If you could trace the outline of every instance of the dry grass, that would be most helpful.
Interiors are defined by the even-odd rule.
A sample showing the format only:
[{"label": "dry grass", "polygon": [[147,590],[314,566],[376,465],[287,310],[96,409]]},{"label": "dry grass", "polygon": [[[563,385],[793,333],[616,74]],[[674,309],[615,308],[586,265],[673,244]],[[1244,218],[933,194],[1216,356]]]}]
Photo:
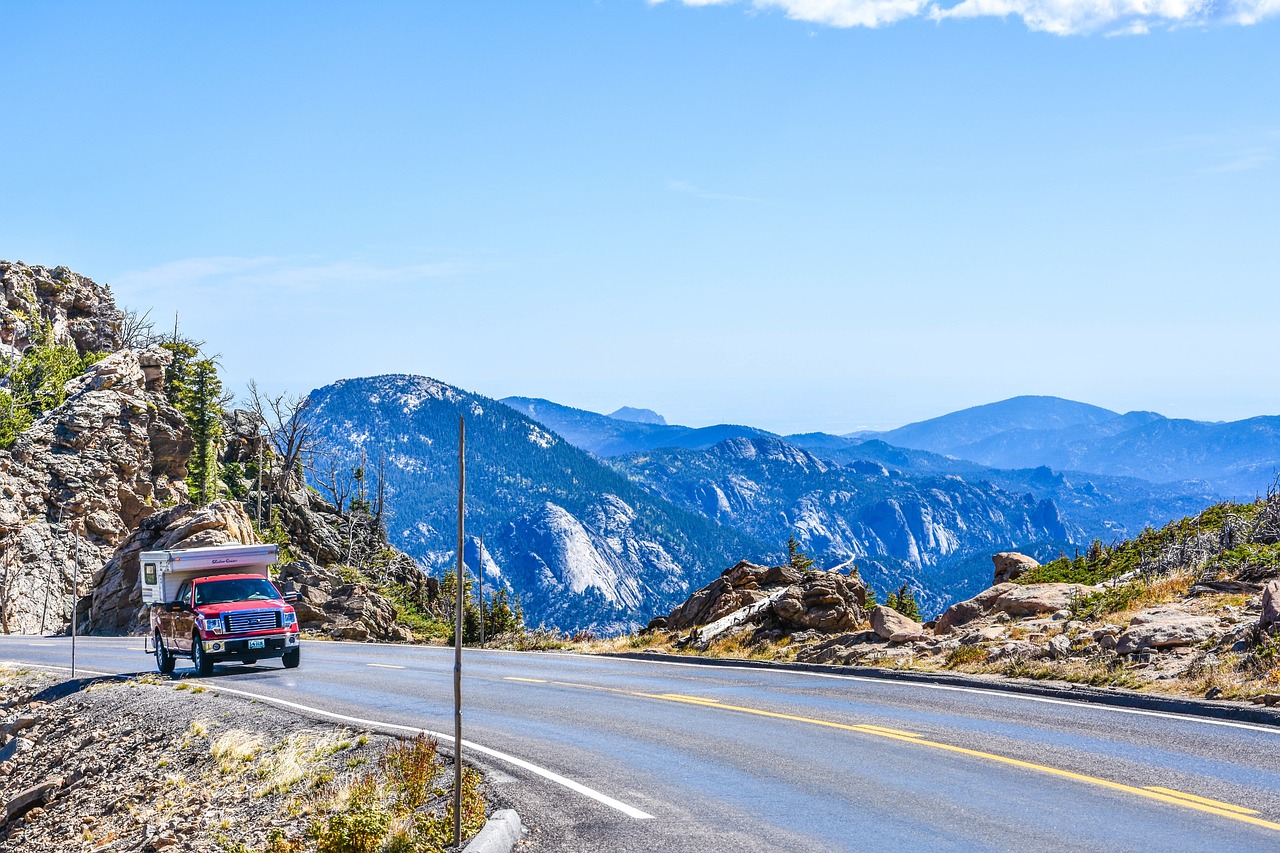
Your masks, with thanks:
[{"label": "dry grass", "polygon": [[226,774],[243,771],[248,763],[254,761],[262,751],[263,745],[261,736],[233,728],[219,736],[210,746],[210,753],[218,763],[220,773]]},{"label": "dry grass", "polygon": [[287,793],[304,780],[317,778],[317,764],[335,753],[351,748],[354,744],[345,730],[335,734],[322,734],[307,732],[291,735],[265,753],[256,763],[254,771],[260,782],[257,792],[258,797],[276,793]]}]

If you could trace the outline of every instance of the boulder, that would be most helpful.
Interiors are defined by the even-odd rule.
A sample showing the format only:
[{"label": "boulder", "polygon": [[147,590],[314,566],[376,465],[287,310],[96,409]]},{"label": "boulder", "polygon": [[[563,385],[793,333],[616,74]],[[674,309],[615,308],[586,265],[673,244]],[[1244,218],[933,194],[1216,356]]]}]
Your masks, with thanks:
[{"label": "boulder", "polygon": [[1171,606],[1151,610],[1134,616],[1128,628],[1117,639],[1116,652],[1121,655],[1131,654],[1148,649],[1160,649],[1192,645],[1206,640],[1216,633],[1217,620],[1209,617],[1194,616]]},{"label": "boulder", "polygon": [[44,802],[62,786],[63,777],[54,777],[47,781],[23,790],[7,801],[4,816],[6,821],[11,821],[39,804]]},{"label": "boulder", "polygon": [[[759,587],[758,577],[766,571],[765,567],[741,561],[710,583],[694,592],[688,599],[671,611],[667,618],[668,630],[681,631],[713,622],[751,603],[753,598],[745,592]],[[738,586],[733,585],[736,579]]]},{"label": "boulder", "polygon": [[1060,634],[1049,640],[1047,647],[1047,651],[1050,657],[1056,660],[1064,659],[1070,656],[1072,644],[1071,639],[1064,634]]},{"label": "boulder", "polygon": [[989,588],[970,599],[955,604],[948,608],[936,622],[935,633],[945,634],[973,620],[991,613],[994,601],[1006,592],[1016,588],[1016,584],[1004,583]]},{"label": "boulder", "polygon": [[902,642],[919,641],[930,637],[930,632],[921,624],[885,605],[879,605],[871,611],[871,625],[877,635],[892,642]]},{"label": "boulder", "polygon": [[990,588],[971,599],[952,605],[937,621],[935,628],[936,633],[945,634],[960,626],[979,618],[1003,613],[1012,618],[1020,618],[1045,614],[1066,613],[1071,601],[1075,598],[1094,591],[1095,587],[1078,584],[1052,583],[1022,585],[1011,583],[1003,583]]},{"label": "boulder", "polygon": [[835,636],[803,647],[797,652],[796,661],[803,663],[839,663],[846,664],[866,654],[864,649],[854,648],[871,643],[884,643],[883,639],[872,630]]},{"label": "boulder", "polygon": [[1259,619],[1259,627],[1265,630],[1270,630],[1275,626],[1280,625],[1280,579],[1276,579],[1269,582],[1263,589],[1261,600],[1261,611]]},{"label": "boulder", "polygon": [[768,596],[763,590],[797,583],[805,573],[790,566],[765,567],[744,560],[723,571],[720,577],[695,592],[667,616],[666,630],[680,631],[712,623]]},{"label": "boulder", "polygon": [[773,604],[773,613],[788,626],[821,631],[825,633],[838,633],[852,631],[864,621],[865,587],[857,577],[833,573],[812,571],[803,573],[797,582],[790,585]]},{"label": "boulder", "polygon": [[992,559],[994,564],[994,575],[993,584],[1000,584],[1013,581],[1024,573],[1041,565],[1035,559],[1017,552],[1003,552],[993,555]]},{"label": "boulder", "polygon": [[1068,609],[1074,599],[1094,590],[1093,587],[1079,584],[1059,583],[1042,583],[1040,584],[1014,585],[997,597],[993,603],[993,609],[997,612],[1004,612],[1015,618],[1055,613]]}]

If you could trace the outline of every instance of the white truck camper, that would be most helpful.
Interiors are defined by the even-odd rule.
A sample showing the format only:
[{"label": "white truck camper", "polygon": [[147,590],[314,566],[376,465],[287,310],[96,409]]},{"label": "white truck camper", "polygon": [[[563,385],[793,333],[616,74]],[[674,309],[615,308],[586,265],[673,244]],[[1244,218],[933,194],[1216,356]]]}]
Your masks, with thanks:
[{"label": "white truck camper", "polygon": [[278,546],[274,544],[234,545],[187,549],[148,551],[140,553],[140,581],[144,605],[163,604],[175,600],[179,588],[186,579],[217,574],[247,574],[269,579],[269,567],[278,563]]}]

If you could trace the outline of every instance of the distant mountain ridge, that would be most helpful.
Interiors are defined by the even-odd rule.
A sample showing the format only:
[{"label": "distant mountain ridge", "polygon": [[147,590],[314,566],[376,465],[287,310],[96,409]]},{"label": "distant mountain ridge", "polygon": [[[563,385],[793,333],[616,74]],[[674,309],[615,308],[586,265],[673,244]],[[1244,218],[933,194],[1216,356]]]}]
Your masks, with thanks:
[{"label": "distant mountain ridge", "polygon": [[650,409],[642,409],[624,406],[611,413],[608,417],[619,420],[663,426],[667,425],[666,418]]},{"label": "distant mountain ridge", "polygon": [[[431,568],[447,570],[453,561],[454,484],[452,448],[459,415],[466,415],[477,470],[469,475],[469,532],[485,535],[487,583],[500,583],[521,594],[532,623],[543,621],[564,629],[624,630],[646,620],[739,559],[770,559],[791,534],[823,567],[854,560],[877,590],[908,581],[927,610],[935,611],[986,586],[992,552],[1016,548],[1045,560],[1098,539],[1112,541],[1202,509],[1221,498],[1203,479],[1158,484],[1139,478],[1052,468],[1036,455],[1077,440],[1115,439],[1171,421],[1151,413],[1122,414],[1054,398],[1019,398],[892,431],[904,440],[936,444],[943,452],[894,445],[877,436],[848,437],[817,433],[781,437],[750,426],[726,425],[698,428],[654,422],[661,416],[641,413],[642,422],[586,411],[535,398],[492,400],[423,377],[385,376],[339,382],[313,393],[315,422],[324,439],[356,459],[361,448],[388,453],[392,541]],[[1004,468],[946,452],[976,448],[1018,459],[1018,467]],[[1037,428],[1039,410],[1052,429]],[[475,542],[466,556],[475,567]]]},{"label": "distant mountain ridge", "polygon": [[764,430],[746,426],[723,424],[700,428],[665,424],[665,419],[653,413],[662,423],[617,417],[617,413],[606,415],[561,405],[544,399],[508,396],[500,401],[560,435],[573,445],[605,458],[661,447],[676,447],[704,449],[732,437],[742,436],[753,437],[775,435]]},{"label": "distant mountain ridge", "polygon": [[1021,397],[965,410],[874,435],[889,444],[947,455],[998,468],[1050,467],[1059,470],[1087,471],[1107,475],[1133,477],[1160,484],[1199,479],[1222,496],[1250,499],[1264,493],[1280,472],[1280,416],[1263,416],[1235,422],[1215,423],[1169,418],[1154,412],[1131,412],[1121,415],[1101,408],[1052,397]]}]

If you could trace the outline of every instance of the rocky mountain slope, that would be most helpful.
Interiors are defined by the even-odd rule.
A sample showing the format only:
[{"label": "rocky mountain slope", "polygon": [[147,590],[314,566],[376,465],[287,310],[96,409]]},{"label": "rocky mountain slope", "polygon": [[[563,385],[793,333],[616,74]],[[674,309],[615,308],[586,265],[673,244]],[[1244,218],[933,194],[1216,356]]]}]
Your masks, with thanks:
[{"label": "rocky mountain slope", "polygon": [[[1109,541],[1167,521],[1170,510],[1197,511],[1213,498],[1114,478],[1058,473],[1048,470],[1000,471],[873,443],[867,459],[850,451],[841,465],[777,439],[737,438],[704,451],[660,450],[618,458],[614,463],[643,486],[681,506],[767,541],[781,541],[793,532],[804,549],[826,567],[854,559],[870,584],[882,592],[908,581],[929,613],[981,589],[988,555],[994,551],[1020,547],[1046,558],[1099,537]],[[906,463],[900,468],[881,461]]]},{"label": "rocky mountain slope", "polygon": [[309,422],[326,445],[355,464],[362,450],[371,461],[384,456],[390,541],[432,569],[450,570],[455,560],[458,418],[466,416],[468,448],[467,561],[471,573],[477,568],[478,537],[484,536],[486,584],[519,593],[529,625],[544,623],[566,629],[623,630],[680,600],[733,555],[757,553],[766,547],[744,535],[653,497],[620,474],[534,421],[502,403],[424,377],[386,376],[337,382],[310,394]]},{"label": "rocky mountain slope", "polygon": [[741,530],[763,541],[782,542],[791,534],[824,566],[855,560],[865,580],[882,591],[906,582],[918,591],[923,605],[933,612],[947,604],[968,578],[952,576],[949,569],[974,554],[988,554],[1016,543],[1042,544],[1053,551],[1084,536],[1082,529],[1065,523],[1054,501],[981,483],[973,484],[951,476],[911,477],[873,461],[835,465],[777,439],[733,438],[705,451],[660,450],[618,458],[615,463],[638,483],[680,506]]}]

